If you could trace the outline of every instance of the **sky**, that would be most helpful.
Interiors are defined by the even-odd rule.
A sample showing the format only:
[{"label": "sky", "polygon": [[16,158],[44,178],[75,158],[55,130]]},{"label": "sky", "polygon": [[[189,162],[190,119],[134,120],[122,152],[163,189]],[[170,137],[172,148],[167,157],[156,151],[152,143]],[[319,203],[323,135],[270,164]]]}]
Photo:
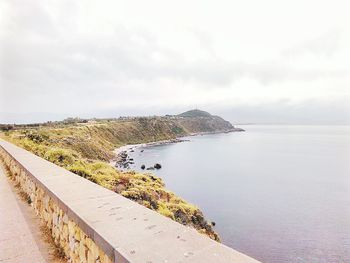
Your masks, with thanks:
[{"label": "sky", "polygon": [[214,1],[168,1],[164,0],[134,1],[102,0],[98,1],[38,0],[5,0],[0,2],[0,123],[25,123],[58,120],[68,117],[115,117],[129,115],[151,115],[174,114],[193,108],[199,108],[224,117],[234,123],[332,124],[350,124],[350,3],[346,1],[303,0],[283,1],[278,0]]}]

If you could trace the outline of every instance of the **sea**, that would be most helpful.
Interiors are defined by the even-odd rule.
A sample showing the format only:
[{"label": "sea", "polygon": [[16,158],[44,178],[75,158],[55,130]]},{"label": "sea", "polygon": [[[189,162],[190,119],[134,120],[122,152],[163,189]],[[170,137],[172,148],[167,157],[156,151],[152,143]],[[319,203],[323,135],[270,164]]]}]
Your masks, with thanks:
[{"label": "sea", "polygon": [[215,229],[219,234],[224,244],[263,262],[281,263],[286,262],[322,262],[329,263],[350,262],[350,126],[245,125],[241,125],[247,131],[187,137],[188,141],[173,144],[136,148],[134,152],[128,152],[136,163],[130,168],[140,171],[143,163],[147,168],[157,163],[161,164],[162,169],[150,171],[163,179],[168,189],[200,208],[208,220],[215,222]]}]

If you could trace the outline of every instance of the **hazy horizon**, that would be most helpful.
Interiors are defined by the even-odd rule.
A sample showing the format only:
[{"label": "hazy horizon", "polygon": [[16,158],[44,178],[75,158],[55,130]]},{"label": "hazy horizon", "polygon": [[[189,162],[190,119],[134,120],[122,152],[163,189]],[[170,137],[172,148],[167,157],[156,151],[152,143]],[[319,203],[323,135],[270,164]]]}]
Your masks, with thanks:
[{"label": "hazy horizon", "polygon": [[[11,125],[14,124],[18,125],[25,124],[45,123],[51,121],[53,122],[58,121],[62,121],[68,118],[95,119],[109,119],[123,117],[144,117],[155,116],[176,115],[191,109],[190,108],[182,110],[157,111],[152,114],[146,114],[141,112],[129,110],[121,111],[117,113],[84,114],[80,115],[60,114],[52,114],[43,112],[39,113],[29,113],[18,116],[10,114],[7,114],[11,121],[4,122],[0,122],[0,124],[7,124]],[[212,115],[216,115],[222,117],[235,125],[259,124],[264,125],[311,125],[315,126],[320,125],[342,125],[346,126],[350,125],[350,122],[340,122],[336,118],[333,122],[327,121],[325,122],[320,119],[316,119],[305,116],[303,120],[299,118],[292,121],[292,116],[286,121],[281,118],[273,118],[255,119],[257,114],[253,110],[242,113],[237,109],[234,114],[242,116],[233,120],[231,111],[217,111],[215,112],[209,111]],[[199,110],[205,110],[204,108]]]},{"label": "hazy horizon", "polygon": [[35,1],[26,2],[15,0],[0,2],[0,123],[29,123],[61,120],[68,117],[96,118],[109,118],[122,116],[175,114],[194,108],[198,108],[223,117],[233,123],[322,124],[350,124],[350,28],[349,5],[347,1],[295,1],[291,2],[250,0],[242,2],[182,1],[173,2],[161,1],[134,1],[120,2],[105,0],[97,2],[75,1]]}]

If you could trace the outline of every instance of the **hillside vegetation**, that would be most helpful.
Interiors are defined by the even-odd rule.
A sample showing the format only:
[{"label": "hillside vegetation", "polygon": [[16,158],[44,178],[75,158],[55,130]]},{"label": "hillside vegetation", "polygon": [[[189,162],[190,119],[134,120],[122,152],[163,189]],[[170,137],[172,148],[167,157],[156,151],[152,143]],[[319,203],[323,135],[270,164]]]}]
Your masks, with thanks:
[{"label": "hillside vegetation", "polygon": [[183,113],[177,115],[177,116],[182,117],[212,117],[214,116],[209,113],[208,112],[196,109],[192,110],[190,110]]},{"label": "hillside vegetation", "polygon": [[114,156],[113,149],[126,144],[132,144],[171,139],[178,137],[200,132],[214,132],[231,130],[233,126],[219,117],[213,116],[181,116],[128,118],[117,120],[86,121],[82,123],[56,124],[32,127],[24,126],[6,131],[1,134],[3,138],[74,173],[105,187],[160,213],[182,224],[191,226],[215,240],[219,241],[219,237],[213,229],[211,223],[206,221],[200,209],[184,200],[165,188],[164,182],[159,178],[151,174],[143,174],[132,171],[128,172],[122,172],[111,166],[109,162]]}]

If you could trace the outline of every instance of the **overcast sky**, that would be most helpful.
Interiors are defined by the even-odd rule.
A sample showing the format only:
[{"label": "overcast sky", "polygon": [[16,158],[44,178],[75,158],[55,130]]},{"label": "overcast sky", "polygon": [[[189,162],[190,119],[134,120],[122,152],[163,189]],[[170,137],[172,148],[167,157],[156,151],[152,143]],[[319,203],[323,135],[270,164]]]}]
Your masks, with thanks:
[{"label": "overcast sky", "polygon": [[339,124],[350,123],[350,4],[346,1],[299,0],[287,1],[276,0],[214,1],[164,1],[132,1],[86,1],[50,0],[40,1],[6,0],[0,2],[0,123],[29,122],[61,119],[70,116],[93,117],[116,117],[122,115],[172,114],[192,108],[198,108],[222,115],[233,122]]}]

